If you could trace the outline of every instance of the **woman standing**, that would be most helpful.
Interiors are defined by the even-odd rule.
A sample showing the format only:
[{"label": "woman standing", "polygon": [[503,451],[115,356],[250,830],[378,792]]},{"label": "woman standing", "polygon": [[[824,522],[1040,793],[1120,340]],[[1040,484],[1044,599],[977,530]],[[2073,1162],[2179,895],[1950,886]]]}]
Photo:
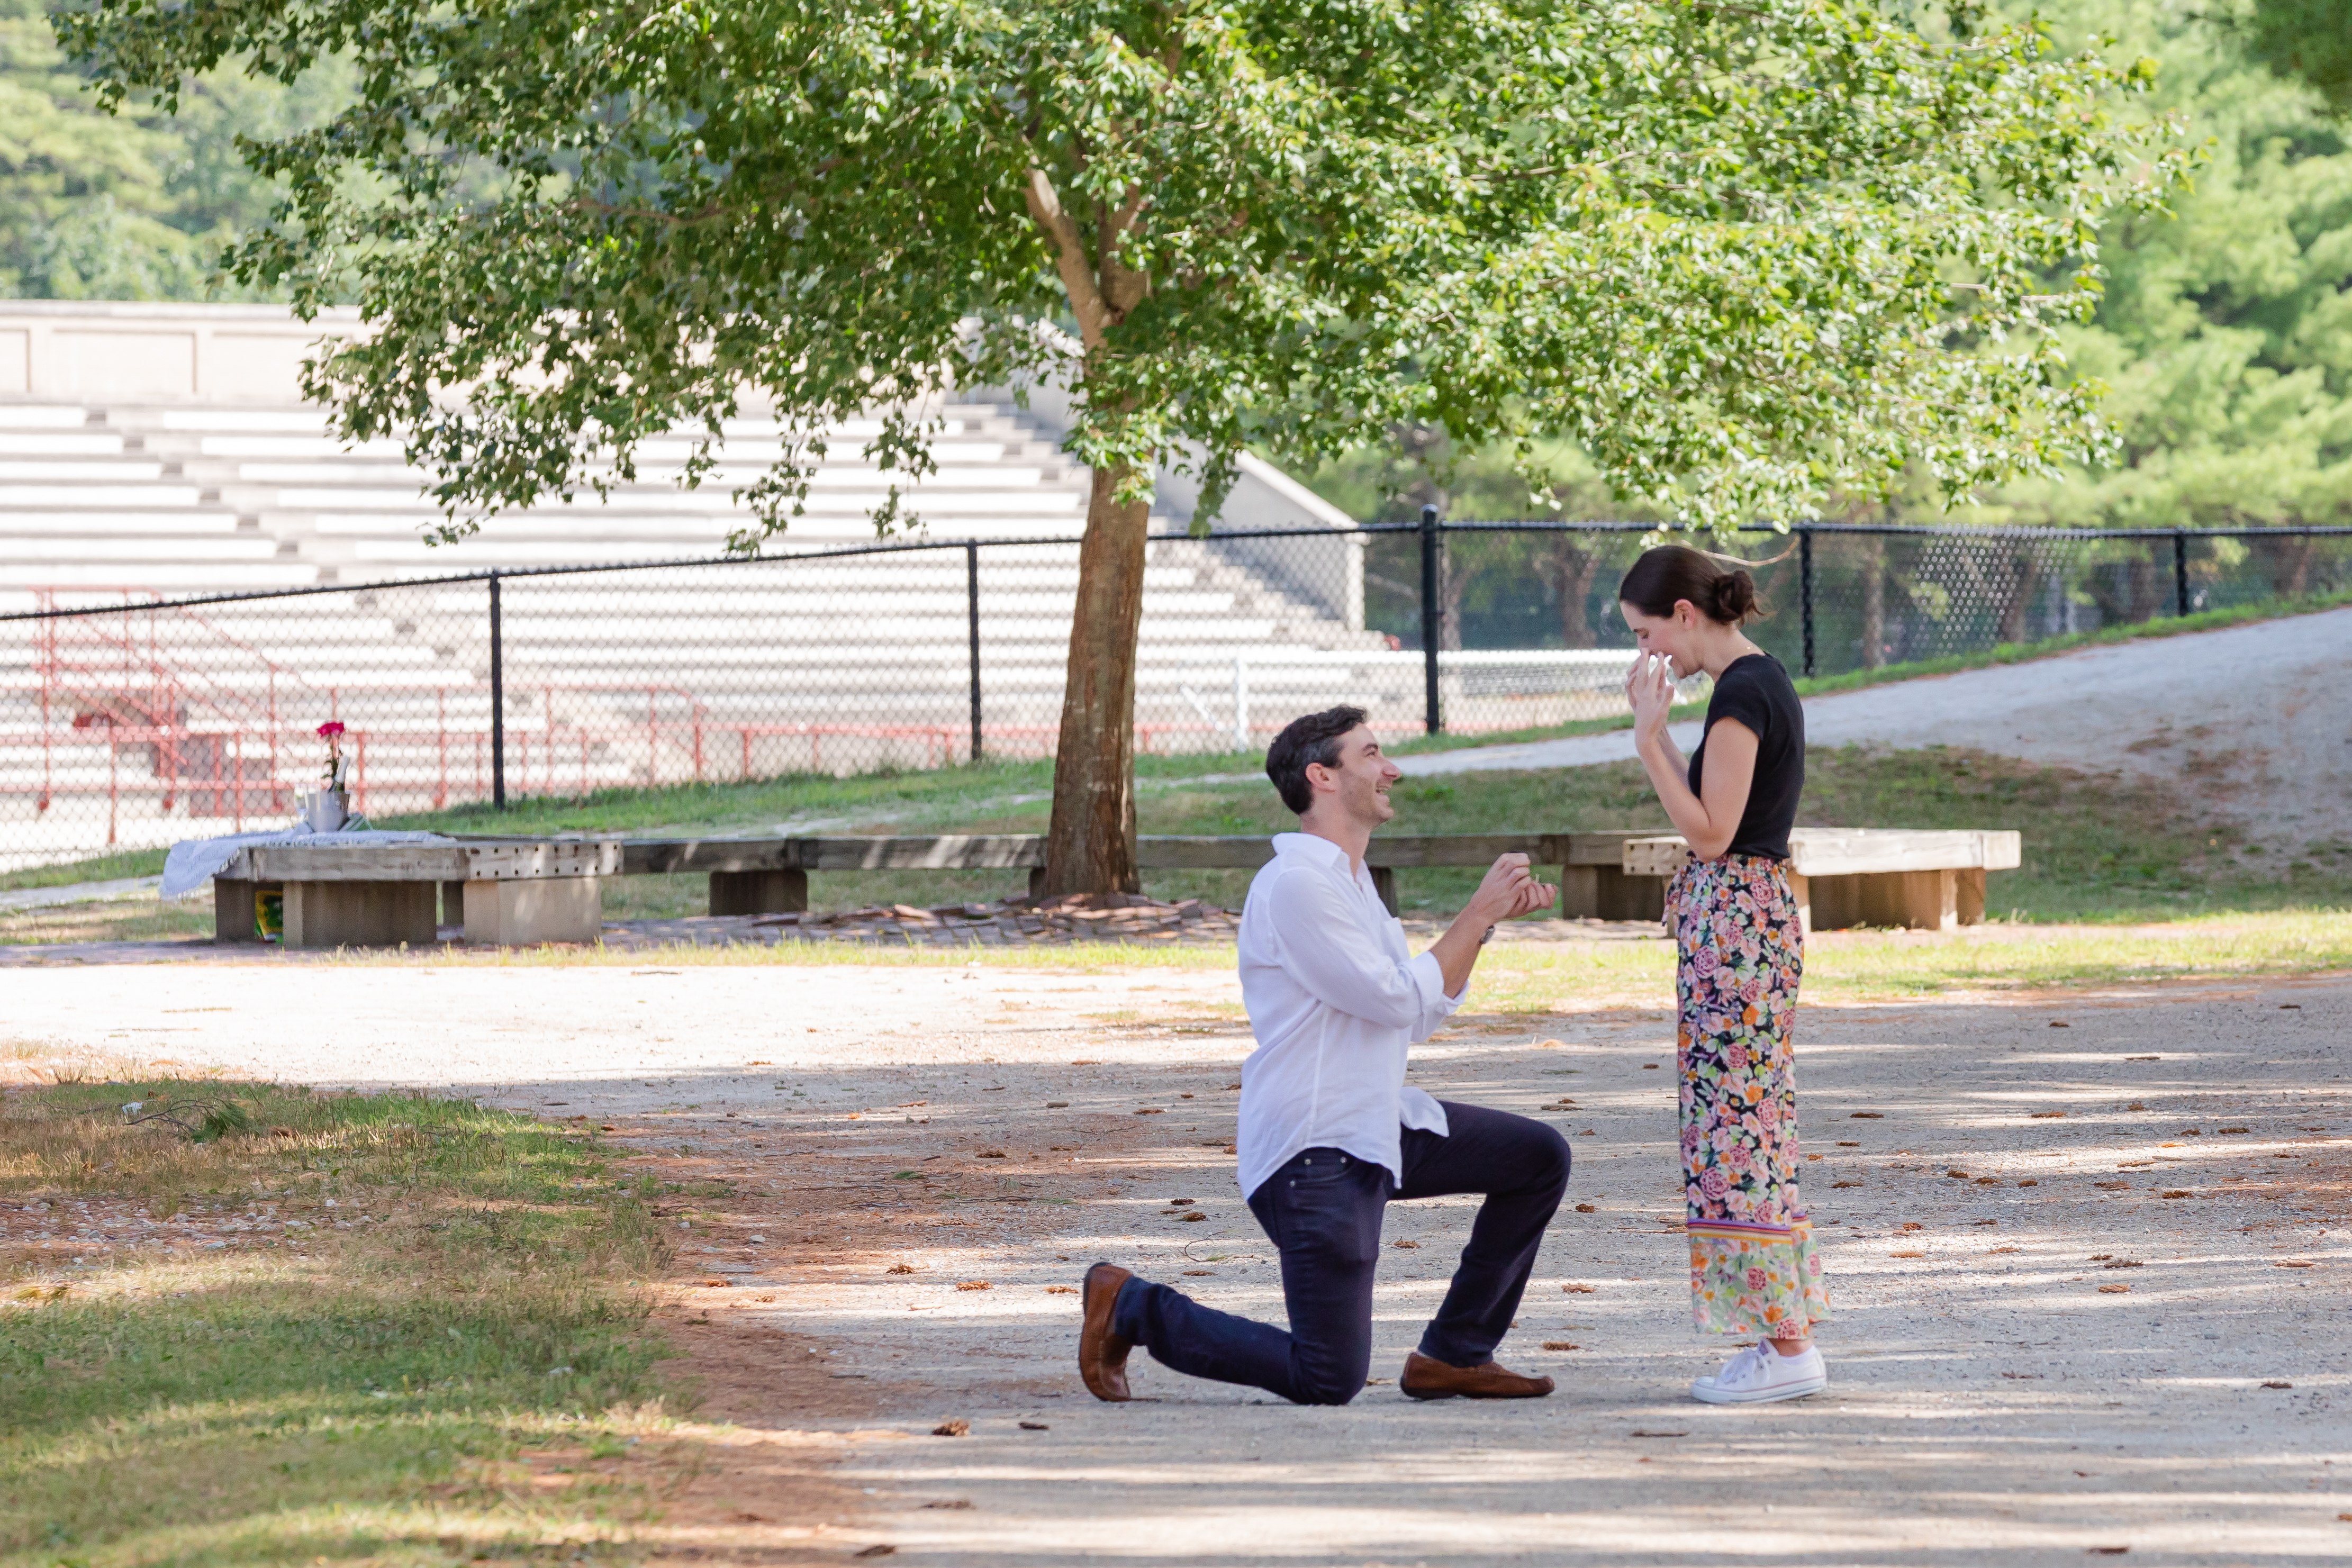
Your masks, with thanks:
[{"label": "woman standing", "polygon": [[[1791,1029],[1802,962],[1802,926],[1785,870],[1804,771],[1803,713],[1790,676],[1740,629],[1759,612],[1751,577],[1684,546],[1647,550],[1622,581],[1621,611],[1641,650],[1627,679],[1638,753],[1663,805],[1694,856],[1668,884],[1665,913],[1677,942],[1679,1101],[1695,1326],[1702,1333],[1759,1336],[1691,1390],[1704,1403],[1762,1403],[1806,1396],[1827,1386],[1825,1365],[1810,1332],[1828,1313],[1819,1257],[1800,1188]],[[1667,733],[1675,679],[1705,671],[1715,682],[1701,743],[1685,762]]]}]

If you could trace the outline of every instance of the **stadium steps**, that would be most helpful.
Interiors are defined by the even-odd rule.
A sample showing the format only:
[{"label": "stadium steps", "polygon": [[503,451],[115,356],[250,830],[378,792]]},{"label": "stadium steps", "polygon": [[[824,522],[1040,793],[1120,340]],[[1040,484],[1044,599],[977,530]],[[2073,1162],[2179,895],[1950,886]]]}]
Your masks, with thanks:
[{"label": "stadium steps", "polygon": [[[635,483],[495,517],[454,547],[424,542],[440,515],[392,442],[341,446],[315,410],[0,402],[0,611],[307,586],[359,591],[54,624],[64,643],[44,684],[30,643],[0,628],[0,798],[109,793],[119,832],[142,842],[185,835],[191,801],[220,812],[240,779],[306,787],[319,720],[340,716],[363,747],[372,810],[405,809],[472,794],[489,715],[486,586],[416,580],[461,571],[715,557],[747,517],[730,497],[776,451],[773,426],[739,423],[719,471],[682,490],[683,440],[645,443]],[[950,760],[968,747],[970,656],[965,552],[940,550],[506,580],[502,596],[510,789],[561,789]],[[947,408],[935,475],[907,491],[915,538],[1008,540],[982,553],[982,669],[992,746],[1002,752],[1051,750],[1089,479],[1015,410],[971,402]],[[1235,661],[1295,647],[1377,652],[1384,645],[1267,573],[1204,548],[1160,546],[1147,574],[1137,715],[1146,745],[1194,747],[1231,724]],[[778,543],[792,552],[868,545],[888,478],[857,454],[872,425],[835,431],[802,515]],[[1328,702],[1365,688],[1345,667],[1244,677],[1258,711]],[[80,721],[77,746],[39,745],[42,695]]]}]

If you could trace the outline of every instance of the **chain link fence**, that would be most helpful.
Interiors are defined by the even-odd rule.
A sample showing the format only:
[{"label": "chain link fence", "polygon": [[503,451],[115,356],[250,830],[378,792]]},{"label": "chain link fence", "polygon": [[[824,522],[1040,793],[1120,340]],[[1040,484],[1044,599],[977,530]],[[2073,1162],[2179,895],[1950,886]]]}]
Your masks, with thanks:
[{"label": "chain link fence", "polygon": [[[127,590],[34,590],[0,622],[0,873],[285,823],[324,763],[319,724],[343,722],[353,809],[378,818],[487,800],[1046,756],[1055,743],[1078,547],[1066,540],[900,543],[767,558],[473,574],[175,601]],[[1629,640],[1612,597],[1647,528],[1638,524],[1439,523],[1413,527],[1305,528],[1156,539],[1150,545],[1136,694],[1139,745],[1161,753],[1254,751],[1297,712],[1355,701],[1391,732],[1503,733],[1614,714]],[[1830,675],[2204,610],[2352,591],[2352,529],[2147,533],[1821,526],[1742,541],[1773,613],[1753,633],[1795,673]]]}]

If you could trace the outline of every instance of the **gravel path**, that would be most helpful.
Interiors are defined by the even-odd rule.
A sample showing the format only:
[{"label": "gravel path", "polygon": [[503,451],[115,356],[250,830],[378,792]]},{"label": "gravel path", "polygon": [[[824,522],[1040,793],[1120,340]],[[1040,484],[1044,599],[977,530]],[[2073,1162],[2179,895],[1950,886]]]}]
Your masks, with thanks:
[{"label": "gravel path", "polygon": [[[2175,782],[2274,842],[2352,842],[2352,608],[2204,632],[2144,639],[2008,665],[1818,697],[1805,703],[1811,745],[1959,746],[2078,768],[2123,770]],[[1630,731],[1475,748],[1400,758],[1409,774],[1582,766],[1633,758]],[[1700,727],[1694,722],[1673,730],[1685,750],[1697,742]]]},{"label": "gravel path", "polygon": [[[1524,1406],[1414,1405],[1381,1385],[1344,1410],[1294,1409],[1138,1363],[1139,1404],[1107,1407],[1086,1397],[1072,1371],[1077,1270],[1097,1255],[1138,1264],[1236,1311],[1279,1312],[1272,1258],[1231,1182],[1234,1067],[1249,1047],[1226,973],[1046,974],[993,969],[465,967],[419,964],[364,968],[220,964],[11,970],[8,1031],[62,1049],[331,1083],[425,1084],[614,1127],[649,1171],[725,1179],[736,1196],[678,1207],[681,1277],[667,1314],[733,1427],[730,1453],[826,1459],[826,1484],[778,1492],[749,1459],[719,1471],[669,1546],[711,1563],[829,1562],[877,1544],[919,1563],[1667,1563],[1752,1557],[1806,1563],[2067,1563],[2127,1546],[2129,1562],[2317,1563],[2352,1555],[2352,1364],[2341,1330],[2352,1214],[2352,980],[1805,1010],[1800,1034],[1809,1188],[1832,1270],[1831,1393],[1804,1404],[1727,1412],[1690,1404],[1681,1388],[1721,1352],[1688,1333],[1673,1149],[1672,1037],[1664,1010],[1466,1016],[1418,1055],[1417,1080],[1434,1092],[1550,1117],[1571,1136],[1578,1173],[1542,1259],[1505,1360],[1560,1377],[1558,1396]],[[1391,1210],[1374,1375],[1391,1378],[1440,1291],[1470,1210],[1436,1202]]]}]

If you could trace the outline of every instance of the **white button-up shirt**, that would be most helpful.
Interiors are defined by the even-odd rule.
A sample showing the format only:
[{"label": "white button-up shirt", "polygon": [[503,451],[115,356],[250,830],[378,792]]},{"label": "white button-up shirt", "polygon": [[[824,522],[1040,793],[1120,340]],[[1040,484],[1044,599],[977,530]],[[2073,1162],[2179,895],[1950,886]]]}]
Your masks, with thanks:
[{"label": "white button-up shirt", "polygon": [[1445,992],[1440,966],[1433,955],[1412,956],[1400,922],[1386,913],[1367,867],[1351,870],[1346,851],[1329,841],[1301,832],[1274,837],[1276,858],[1253,879],[1238,935],[1240,980],[1257,1049],[1244,1061],[1237,1137],[1238,1180],[1246,1197],[1301,1150],[1328,1145],[1384,1166],[1401,1182],[1401,1128],[1448,1133],[1444,1113],[1429,1094],[1404,1085],[1409,1045],[1425,1038],[1460,1005]]}]

